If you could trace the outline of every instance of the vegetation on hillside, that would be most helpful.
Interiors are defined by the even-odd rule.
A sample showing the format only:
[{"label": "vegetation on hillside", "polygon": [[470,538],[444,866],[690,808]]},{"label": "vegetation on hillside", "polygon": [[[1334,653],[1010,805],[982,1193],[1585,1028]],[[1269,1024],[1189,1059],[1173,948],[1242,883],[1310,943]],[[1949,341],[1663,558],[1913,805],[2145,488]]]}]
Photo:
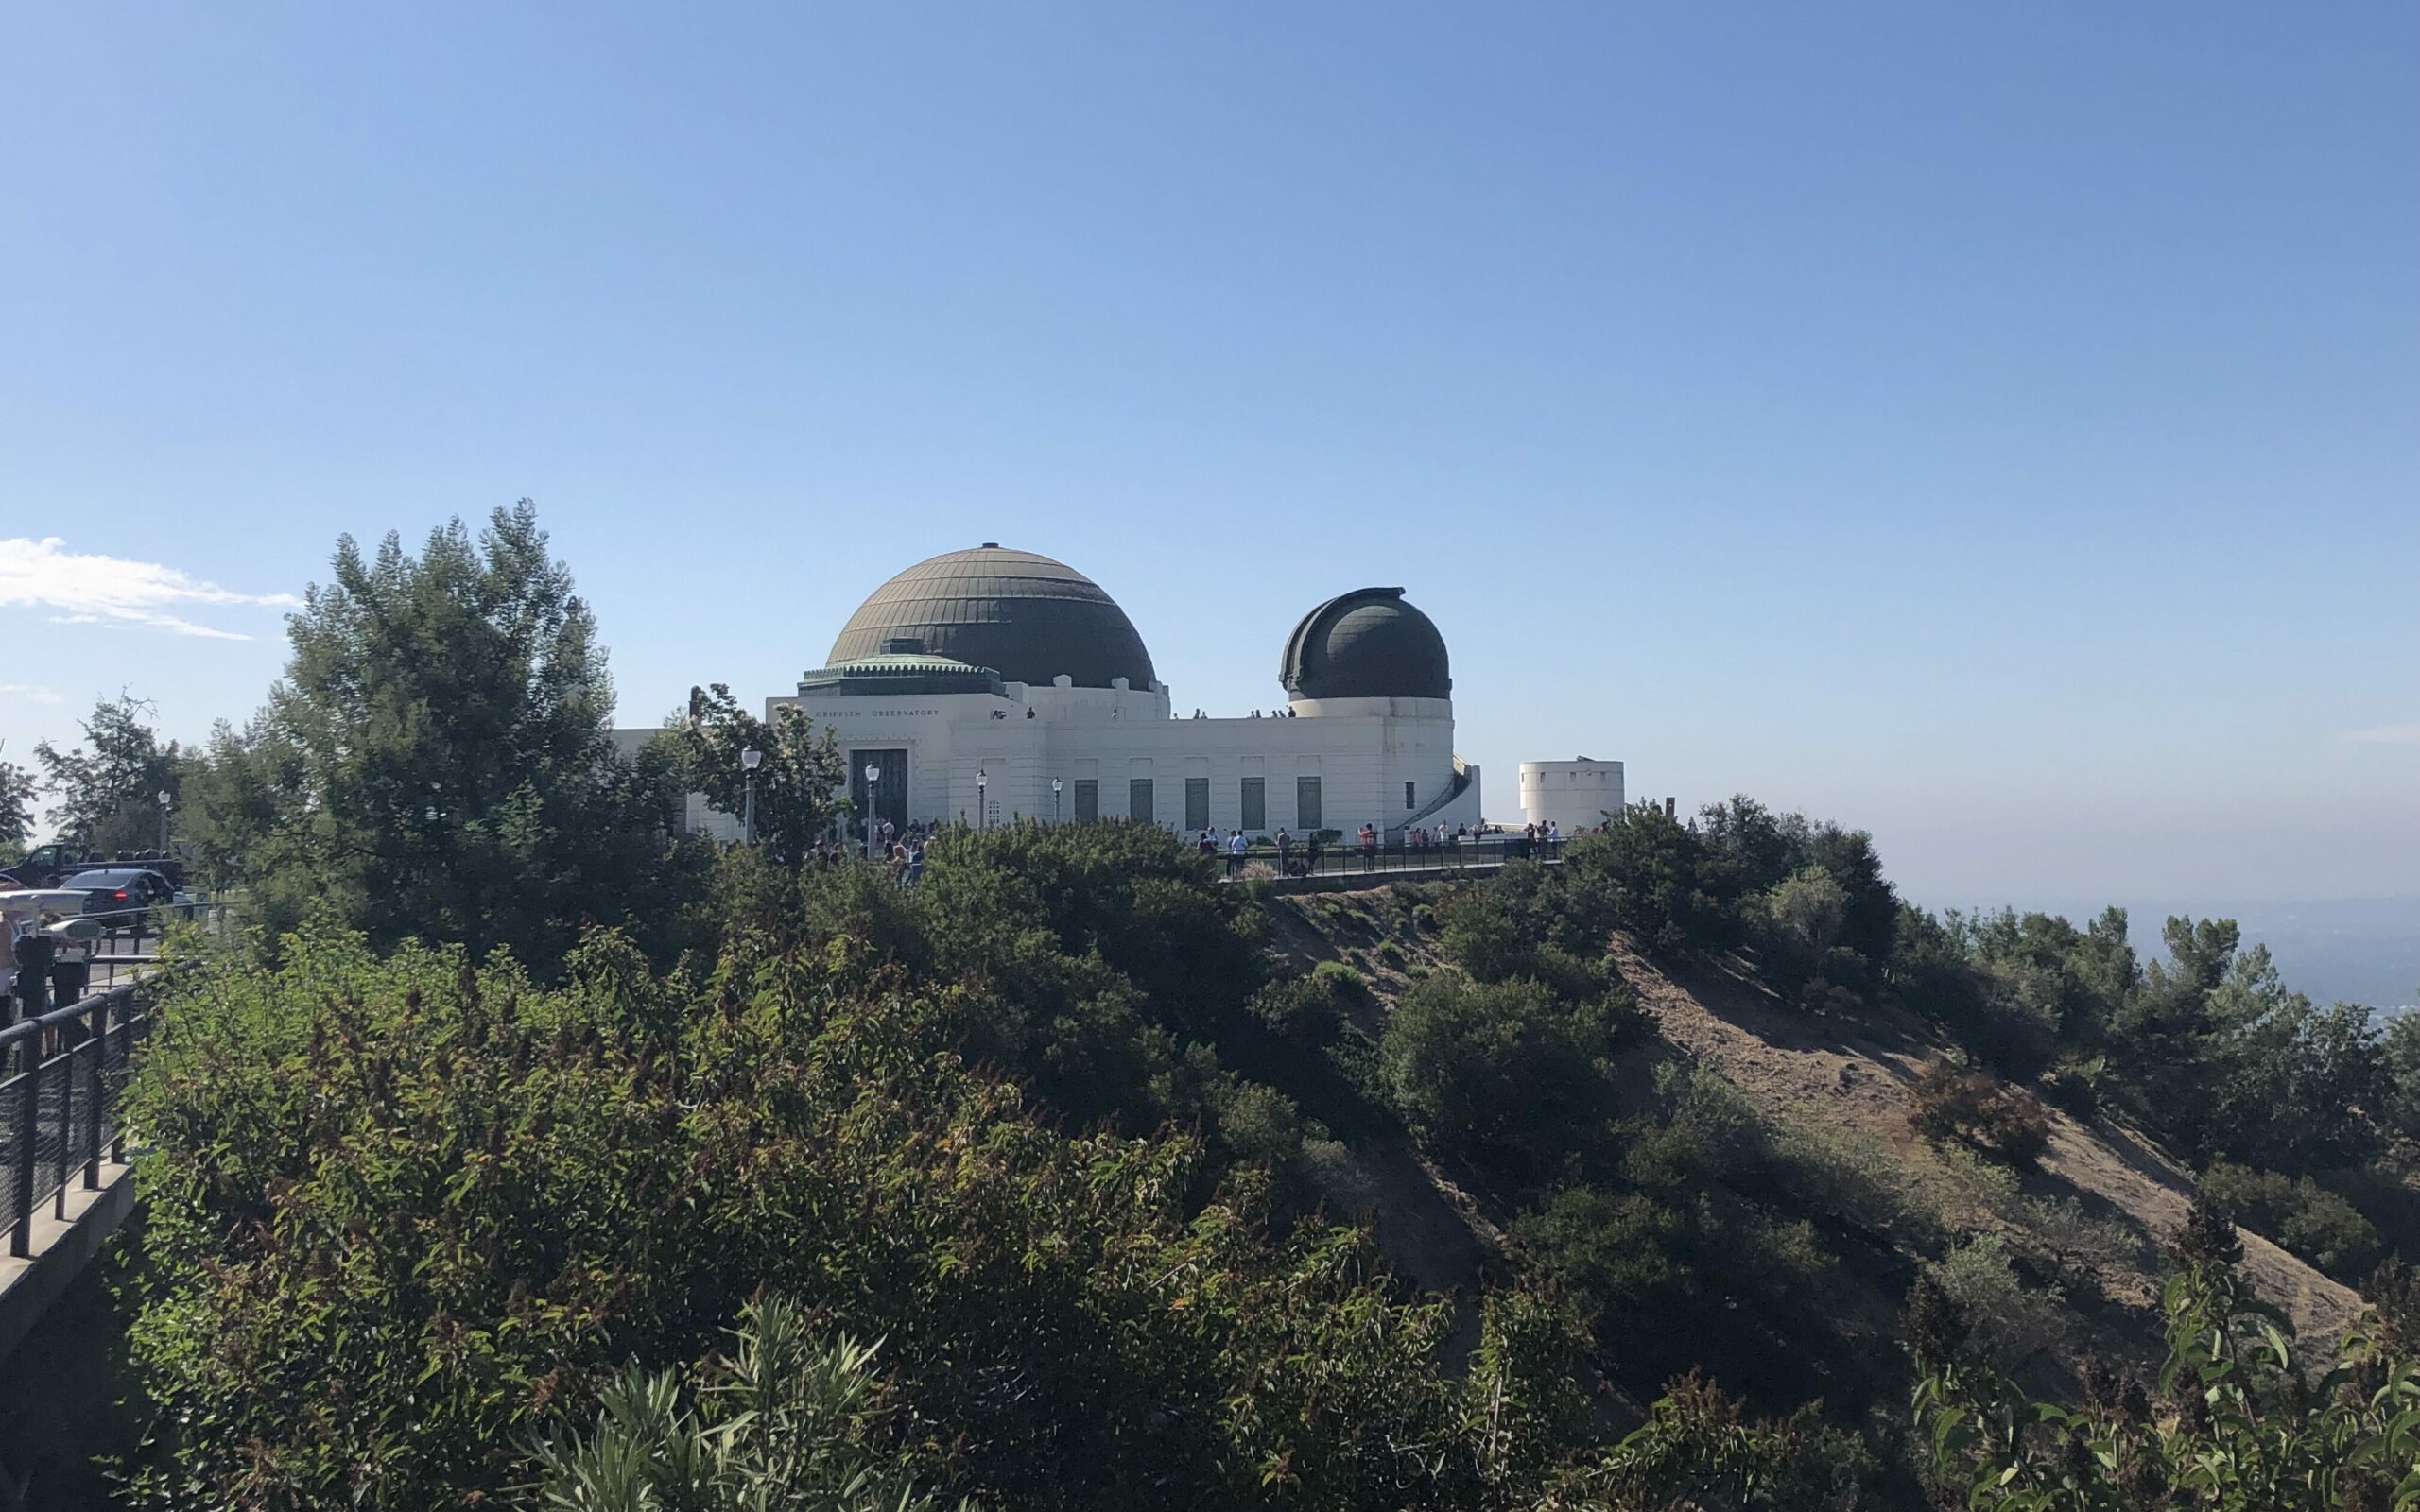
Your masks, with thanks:
[{"label": "vegetation on hillside", "polygon": [[[2411,1149],[2420,1140],[2420,1029],[2315,1006],[2230,924],[2172,919],[2149,962],[2115,910],[2079,929],[2043,915],[1933,916],[1904,903],[1862,834],[1737,799],[1680,822],[1644,806],[1575,841],[1558,864],[1350,897],[1272,899],[1148,827],[1095,824],[946,833],[905,890],[866,868],[804,865],[840,780],[827,738],[740,712],[721,690],[636,760],[606,740],[604,667],[585,611],[526,507],[408,555],[349,545],[296,621],[294,660],[268,710],[199,753],[173,752],[199,859],[251,893],[261,928],[185,959],[159,988],[161,1028],[130,1091],[149,1205],[129,1296],[132,1353],[153,1433],[127,1465],[130,1502],[142,1507],[856,1506],[1504,1509],[1505,1512],[2413,1504],[2420,1284],[2390,1260],[2367,1283],[2378,1305],[2350,1338],[2294,1341],[2242,1271],[2234,1219],[2353,1280],[2381,1259],[2417,1254]],[[1909,1045],[1913,1079],[1895,1147],[1758,1102],[1710,1064],[1692,1062],[1641,994],[1665,990],[1658,962],[1720,974],[1793,1022]],[[2204,1172],[2161,1307],[2131,1303],[2103,1285],[2149,1262],[2131,1215],[2090,1211],[2036,1169],[2068,1115],[2116,1118]],[[757,848],[720,852],[670,833],[671,805],[702,768],[767,749]],[[1455,1293],[1424,1289],[1389,1265],[1407,1183],[1465,1228],[1478,1256]],[[1959,1184],[1961,1201],[1909,1180],[1918,1159]]]}]

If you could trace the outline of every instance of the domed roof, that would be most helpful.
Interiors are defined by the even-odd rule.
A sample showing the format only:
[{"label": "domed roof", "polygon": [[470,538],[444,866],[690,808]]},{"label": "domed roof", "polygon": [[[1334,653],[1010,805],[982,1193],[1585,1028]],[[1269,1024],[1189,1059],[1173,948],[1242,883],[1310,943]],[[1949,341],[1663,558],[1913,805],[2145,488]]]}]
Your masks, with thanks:
[{"label": "domed roof", "polygon": [[1122,676],[1135,691],[1154,688],[1156,676],[1148,650],[1123,610],[1091,579],[1052,558],[987,542],[979,548],[938,555],[898,573],[865,600],[843,627],[826,660],[831,667],[881,655],[891,642],[914,642],[921,653],[989,669],[1007,680],[1044,685],[1065,674],[1078,686],[1106,688]]},{"label": "domed roof", "polygon": [[1292,696],[1308,699],[1361,697],[1450,697],[1451,682],[1447,652],[1443,637],[1426,614],[1404,600],[1402,587],[1370,587],[1325,601],[1304,617],[1287,641],[1280,680]]}]

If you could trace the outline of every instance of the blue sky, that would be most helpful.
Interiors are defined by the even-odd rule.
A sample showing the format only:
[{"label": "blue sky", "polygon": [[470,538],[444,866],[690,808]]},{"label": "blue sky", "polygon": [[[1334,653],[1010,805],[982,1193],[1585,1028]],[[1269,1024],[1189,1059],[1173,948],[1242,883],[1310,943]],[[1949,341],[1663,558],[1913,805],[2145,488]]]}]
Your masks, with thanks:
[{"label": "blue sky", "polygon": [[598,614],[629,722],[652,722],[695,680],[785,691],[883,576],[931,553],[996,539],[1075,563],[1128,606],[1183,708],[1272,706],[1283,633],[1311,602],[1362,582],[1403,583],[1453,647],[1462,744],[1509,814],[1517,761],[1584,753],[1628,761],[1633,792],[1696,803],[1740,789],[1872,829],[1904,886],[1936,903],[2081,897],[2420,897],[2420,16],[2413,6],[1114,5],[1088,7],[18,7],[0,26],[0,731],[9,759],[120,686],[153,698],[174,734],[250,713],[283,662],[278,597],[322,575],[330,545],[533,497]]}]

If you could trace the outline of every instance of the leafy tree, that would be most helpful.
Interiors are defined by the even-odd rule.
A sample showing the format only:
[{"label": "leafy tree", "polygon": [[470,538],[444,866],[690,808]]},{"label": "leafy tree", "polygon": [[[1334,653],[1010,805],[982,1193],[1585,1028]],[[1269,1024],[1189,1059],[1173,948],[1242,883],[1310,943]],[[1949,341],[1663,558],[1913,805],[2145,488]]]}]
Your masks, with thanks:
[{"label": "leafy tree", "polygon": [[2384,1257],[2377,1229],[2349,1201],[2306,1176],[2297,1180],[2276,1173],[2255,1170],[2221,1160],[2213,1161],[2202,1177],[2200,1188],[2215,1205],[2233,1214],[2236,1220],[2342,1280],[2355,1281],[2369,1275]]},{"label": "leafy tree", "polygon": [[[777,1296],[752,1301],[742,1311],[735,1348],[710,1366],[651,1373],[634,1368],[603,1391],[595,1428],[586,1435],[555,1435],[541,1442],[537,1455],[541,1486],[534,1504],[543,1512],[747,1512],[776,1507],[794,1512],[943,1512],[940,1500],[925,1494],[872,1443],[879,1383],[872,1368],[876,1348],[848,1339],[819,1344],[796,1305]],[[964,1501],[959,1512],[975,1512],[975,1503]]]},{"label": "leafy tree", "polygon": [[690,714],[666,727],[685,782],[721,811],[737,816],[746,809],[747,777],[740,753],[751,748],[762,753],[753,782],[756,838],[769,855],[791,865],[803,864],[846,805],[844,761],[830,727],[819,731],[797,704],[783,705],[770,722],[754,717],[735,699],[726,684],[717,683],[693,697]]},{"label": "leafy tree", "polygon": [[90,718],[80,721],[84,741],[63,752],[45,740],[33,750],[45,785],[59,799],[50,816],[61,840],[106,853],[156,849],[160,841],[162,816],[157,796],[164,789],[175,796],[179,788],[179,751],[174,742],[163,747],[149,722],[154,711],[148,703],[123,693],[117,698],[97,700]]},{"label": "leafy tree", "polygon": [[0,761],[0,854],[22,850],[29,840],[33,832],[36,787],[32,775],[24,766]]},{"label": "leafy tree", "polygon": [[1846,919],[1849,894],[1821,867],[1809,867],[1789,877],[1756,898],[1762,919],[1770,930],[1810,959],[1820,960],[1839,938]]},{"label": "leafy tree", "polygon": [[1722,892],[1726,874],[1698,834],[1667,816],[1659,805],[1645,803],[1630,806],[1602,832],[1579,836],[1566,850],[1565,863],[1582,885],[1604,901],[1612,915],[1658,948],[1726,943],[1734,930]]},{"label": "leafy tree", "polygon": [[1390,1016],[1380,1045],[1381,1061],[1395,1104],[1409,1123],[1437,1148],[1480,1161],[1506,1164],[1516,1177],[1549,1169],[1568,1154],[1603,1143],[1618,1107],[1609,1058],[1620,1023],[1602,1002],[1567,1003],[1533,980],[1478,983],[1459,972],[1439,972],[1413,985]]},{"label": "leafy tree", "polygon": [[345,537],[333,557],[333,582],[314,587],[289,624],[293,654],[268,705],[243,734],[216,737],[198,805],[214,861],[243,875],[271,929],[289,927],[308,906],[328,907],[382,944],[413,936],[465,943],[477,954],[501,945],[546,970],[571,946],[581,921],[659,917],[667,906],[648,894],[696,863],[667,853],[666,838],[681,788],[666,758],[621,761],[610,741],[611,687],[590,613],[526,502],[495,512],[476,541],[458,520],[432,533],[416,558],[391,534],[371,558]]}]

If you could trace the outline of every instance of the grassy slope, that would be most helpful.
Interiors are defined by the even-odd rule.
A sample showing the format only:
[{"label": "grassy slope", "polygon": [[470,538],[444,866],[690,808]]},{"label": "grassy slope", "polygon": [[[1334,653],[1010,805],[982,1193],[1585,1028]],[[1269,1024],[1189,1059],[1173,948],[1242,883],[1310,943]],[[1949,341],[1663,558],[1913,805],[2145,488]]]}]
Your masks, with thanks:
[{"label": "grassy slope", "polygon": [[[1851,1025],[1786,1008],[1741,965],[1652,961],[1631,940],[1616,938],[1613,954],[1656,1025],[1657,1038],[1632,1057],[1642,1091],[1652,1063],[1677,1058],[1720,1071],[1772,1127],[1792,1129],[1861,1168],[1910,1216],[1890,1234],[1889,1253],[1844,1246],[1861,1295],[1840,1298],[1840,1315],[1858,1333],[1896,1334],[1898,1307],[1920,1262],[1938,1258],[1945,1240],[1997,1231],[2036,1256],[2048,1247],[2038,1202],[2072,1199],[2111,1243],[2073,1253],[2065,1289],[2076,1321],[2058,1354],[2080,1345],[2148,1358],[2153,1353],[2160,1245],[2189,1205],[2191,1174],[2134,1130],[2105,1117],[2084,1122],[2051,1108],[2052,1141],[2039,1169],[2018,1183],[1927,1145],[1909,1129],[1909,1085],[1939,1044],[1918,1021],[1876,1012]],[[1405,1274],[1425,1286],[1468,1289],[1505,1258],[1499,1224],[1510,1217],[1484,1191],[1467,1191],[1400,1142],[1372,1132],[1347,1142],[1368,1180],[1357,1205],[1376,1211],[1381,1247]],[[1447,892],[1441,884],[1270,899],[1269,945],[1299,970],[1327,959],[1354,965],[1375,989],[1368,1029],[1416,973],[1440,967],[1433,932],[1413,917],[1414,904],[1436,905]],[[2350,1290],[2247,1229],[2245,1268],[2263,1295],[2289,1311],[2304,1337],[2329,1339],[2354,1318],[2360,1300]]]}]

